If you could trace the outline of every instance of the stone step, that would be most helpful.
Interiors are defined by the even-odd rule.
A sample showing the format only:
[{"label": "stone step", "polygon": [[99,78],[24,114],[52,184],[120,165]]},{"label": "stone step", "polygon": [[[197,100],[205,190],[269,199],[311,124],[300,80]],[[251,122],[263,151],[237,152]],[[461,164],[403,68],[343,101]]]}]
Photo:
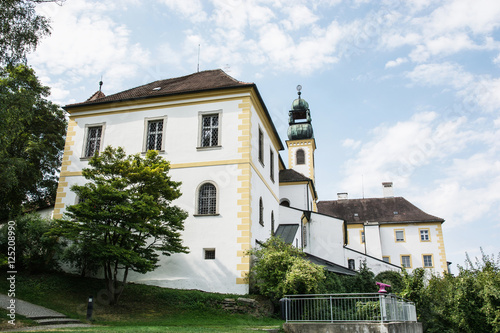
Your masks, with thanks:
[{"label": "stone step", "polygon": [[67,318],[67,316],[60,314],[62,315],[56,315],[34,316],[33,315],[26,317],[32,320],[41,320],[46,319],[63,318]]},{"label": "stone step", "polygon": [[69,318],[48,318],[44,319],[40,319],[34,320],[40,325],[48,325],[67,324],[81,324],[82,322],[78,320]]}]

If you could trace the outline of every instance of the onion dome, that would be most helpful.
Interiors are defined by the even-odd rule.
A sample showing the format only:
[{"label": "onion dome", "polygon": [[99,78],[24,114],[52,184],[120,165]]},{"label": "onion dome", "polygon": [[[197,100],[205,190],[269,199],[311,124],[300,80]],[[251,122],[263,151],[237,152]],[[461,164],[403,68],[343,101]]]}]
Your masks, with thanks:
[{"label": "onion dome", "polygon": [[309,105],[306,100],[301,98],[301,85],[297,86],[298,94],[298,98],[294,100],[292,104],[292,108],[289,112],[289,127],[287,132],[289,140],[310,139],[314,137],[313,133],[312,124],[311,125],[312,120],[310,114]]}]

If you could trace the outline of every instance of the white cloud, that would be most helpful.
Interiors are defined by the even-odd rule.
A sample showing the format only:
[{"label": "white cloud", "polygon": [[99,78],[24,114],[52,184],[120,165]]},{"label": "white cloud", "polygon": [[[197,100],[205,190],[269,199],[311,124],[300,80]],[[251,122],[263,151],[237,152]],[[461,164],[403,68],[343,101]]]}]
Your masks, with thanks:
[{"label": "white cloud", "polygon": [[284,20],[280,23],[285,27],[286,30],[298,30],[304,27],[310,26],[318,20],[318,17],[308,8],[304,5],[298,5],[296,6],[284,7],[284,12],[289,16]]},{"label": "white cloud", "polygon": [[455,155],[463,152],[472,144],[478,144],[485,145],[495,141],[499,135],[495,133],[485,132],[479,129],[475,130],[473,125],[468,124],[465,117],[445,121],[434,112],[421,112],[414,115],[408,121],[400,121],[393,125],[382,125],[375,128],[371,131],[371,138],[366,143],[347,139],[343,141],[343,147],[359,147],[355,157],[346,161],[344,165],[344,172],[345,176],[341,183],[341,188],[361,188],[360,175],[364,175],[366,189],[367,193],[378,191],[380,182],[388,180],[396,183],[398,188],[409,188],[415,173],[422,168],[433,168],[432,163],[440,163]]},{"label": "white cloud", "polygon": [[475,75],[466,71],[459,65],[452,63],[444,63],[438,64],[435,63],[431,64],[425,64],[416,66],[412,71],[407,73],[407,77],[416,83],[427,86],[440,86],[453,88],[456,94],[462,101],[462,111],[470,114],[475,111],[484,112],[495,112],[500,110],[500,78],[493,78],[489,76],[479,75]]},{"label": "white cloud", "polygon": [[477,0],[473,1],[467,0],[452,0],[446,2],[444,5],[438,8],[429,16],[424,19],[425,28],[428,34],[437,35],[459,30],[470,30],[473,34],[488,33],[500,26],[500,2],[493,0]]},{"label": "white cloud", "polygon": [[457,89],[463,88],[467,85],[473,82],[474,78],[472,74],[466,72],[460,65],[446,62],[447,63],[436,64],[438,63],[418,65],[411,72],[407,73],[407,77],[413,81],[420,84],[434,86],[438,85],[451,86]]},{"label": "white cloud", "polygon": [[388,61],[385,66],[385,68],[391,68],[396,67],[402,64],[407,62],[409,60],[406,58],[402,58],[400,57],[395,60]]},{"label": "white cloud", "polygon": [[203,9],[202,1],[198,0],[184,0],[180,1],[176,0],[158,0],[163,3],[170,8],[168,9],[175,11],[180,14],[184,16],[193,22],[201,22],[206,20],[207,16]]},{"label": "white cloud", "polygon": [[361,145],[361,141],[360,140],[356,140],[348,138],[348,139],[343,140],[342,145],[343,147],[353,149],[355,150],[356,149]]},{"label": "white cloud", "polygon": [[110,91],[122,88],[124,80],[138,74],[142,67],[148,63],[149,55],[141,46],[130,42],[130,32],[125,25],[114,22],[106,13],[114,8],[113,3],[105,4],[81,0],[67,1],[63,6],[57,6],[50,12],[51,16],[53,32],[50,38],[44,39],[35,52],[29,58],[31,63],[42,76],[47,75],[65,77],[51,83],[56,87],[53,93],[58,95],[53,98],[63,98],[63,91],[57,88],[63,83],[74,86],[86,79],[91,78],[95,79],[95,90],[97,90],[100,77],[104,76],[105,87]]}]

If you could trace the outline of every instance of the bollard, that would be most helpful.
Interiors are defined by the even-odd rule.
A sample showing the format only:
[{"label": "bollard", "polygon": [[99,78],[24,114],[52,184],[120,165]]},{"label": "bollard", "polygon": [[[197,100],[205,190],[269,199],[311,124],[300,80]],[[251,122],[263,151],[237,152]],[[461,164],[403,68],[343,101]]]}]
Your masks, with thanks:
[{"label": "bollard", "polygon": [[87,313],[87,320],[90,321],[92,320],[93,306],[93,296],[89,296],[88,302]]}]

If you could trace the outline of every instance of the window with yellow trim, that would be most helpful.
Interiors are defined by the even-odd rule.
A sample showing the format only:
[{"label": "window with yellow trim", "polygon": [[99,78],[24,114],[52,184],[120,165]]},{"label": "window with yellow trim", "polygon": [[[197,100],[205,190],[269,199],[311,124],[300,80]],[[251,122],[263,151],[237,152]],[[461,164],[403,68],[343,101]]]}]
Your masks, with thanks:
[{"label": "window with yellow trim", "polygon": [[433,266],[433,255],[431,254],[427,255],[423,255],[423,267],[428,268],[432,268]]},{"label": "window with yellow trim", "polygon": [[411,262],[411,255],[401,255],[401,266],[405,268],[410,268],[412,267]]},{"label": "window with yellow trim", "polygon": [[389,263],[390,263],[390,256],[383,256],[382,258],[384,262]]},{"label": "window with yellow trim", "polygon": [[405,242],[405,231],[403,230],[395,230],[395,241],[398,242]]},{"label": "window with yellow trim", "polygon": [[421,242],[425,242],[430,241],[430,230],[427,228],[422,228],[420,229],[419,230],[420,236],[420,240]]}]

